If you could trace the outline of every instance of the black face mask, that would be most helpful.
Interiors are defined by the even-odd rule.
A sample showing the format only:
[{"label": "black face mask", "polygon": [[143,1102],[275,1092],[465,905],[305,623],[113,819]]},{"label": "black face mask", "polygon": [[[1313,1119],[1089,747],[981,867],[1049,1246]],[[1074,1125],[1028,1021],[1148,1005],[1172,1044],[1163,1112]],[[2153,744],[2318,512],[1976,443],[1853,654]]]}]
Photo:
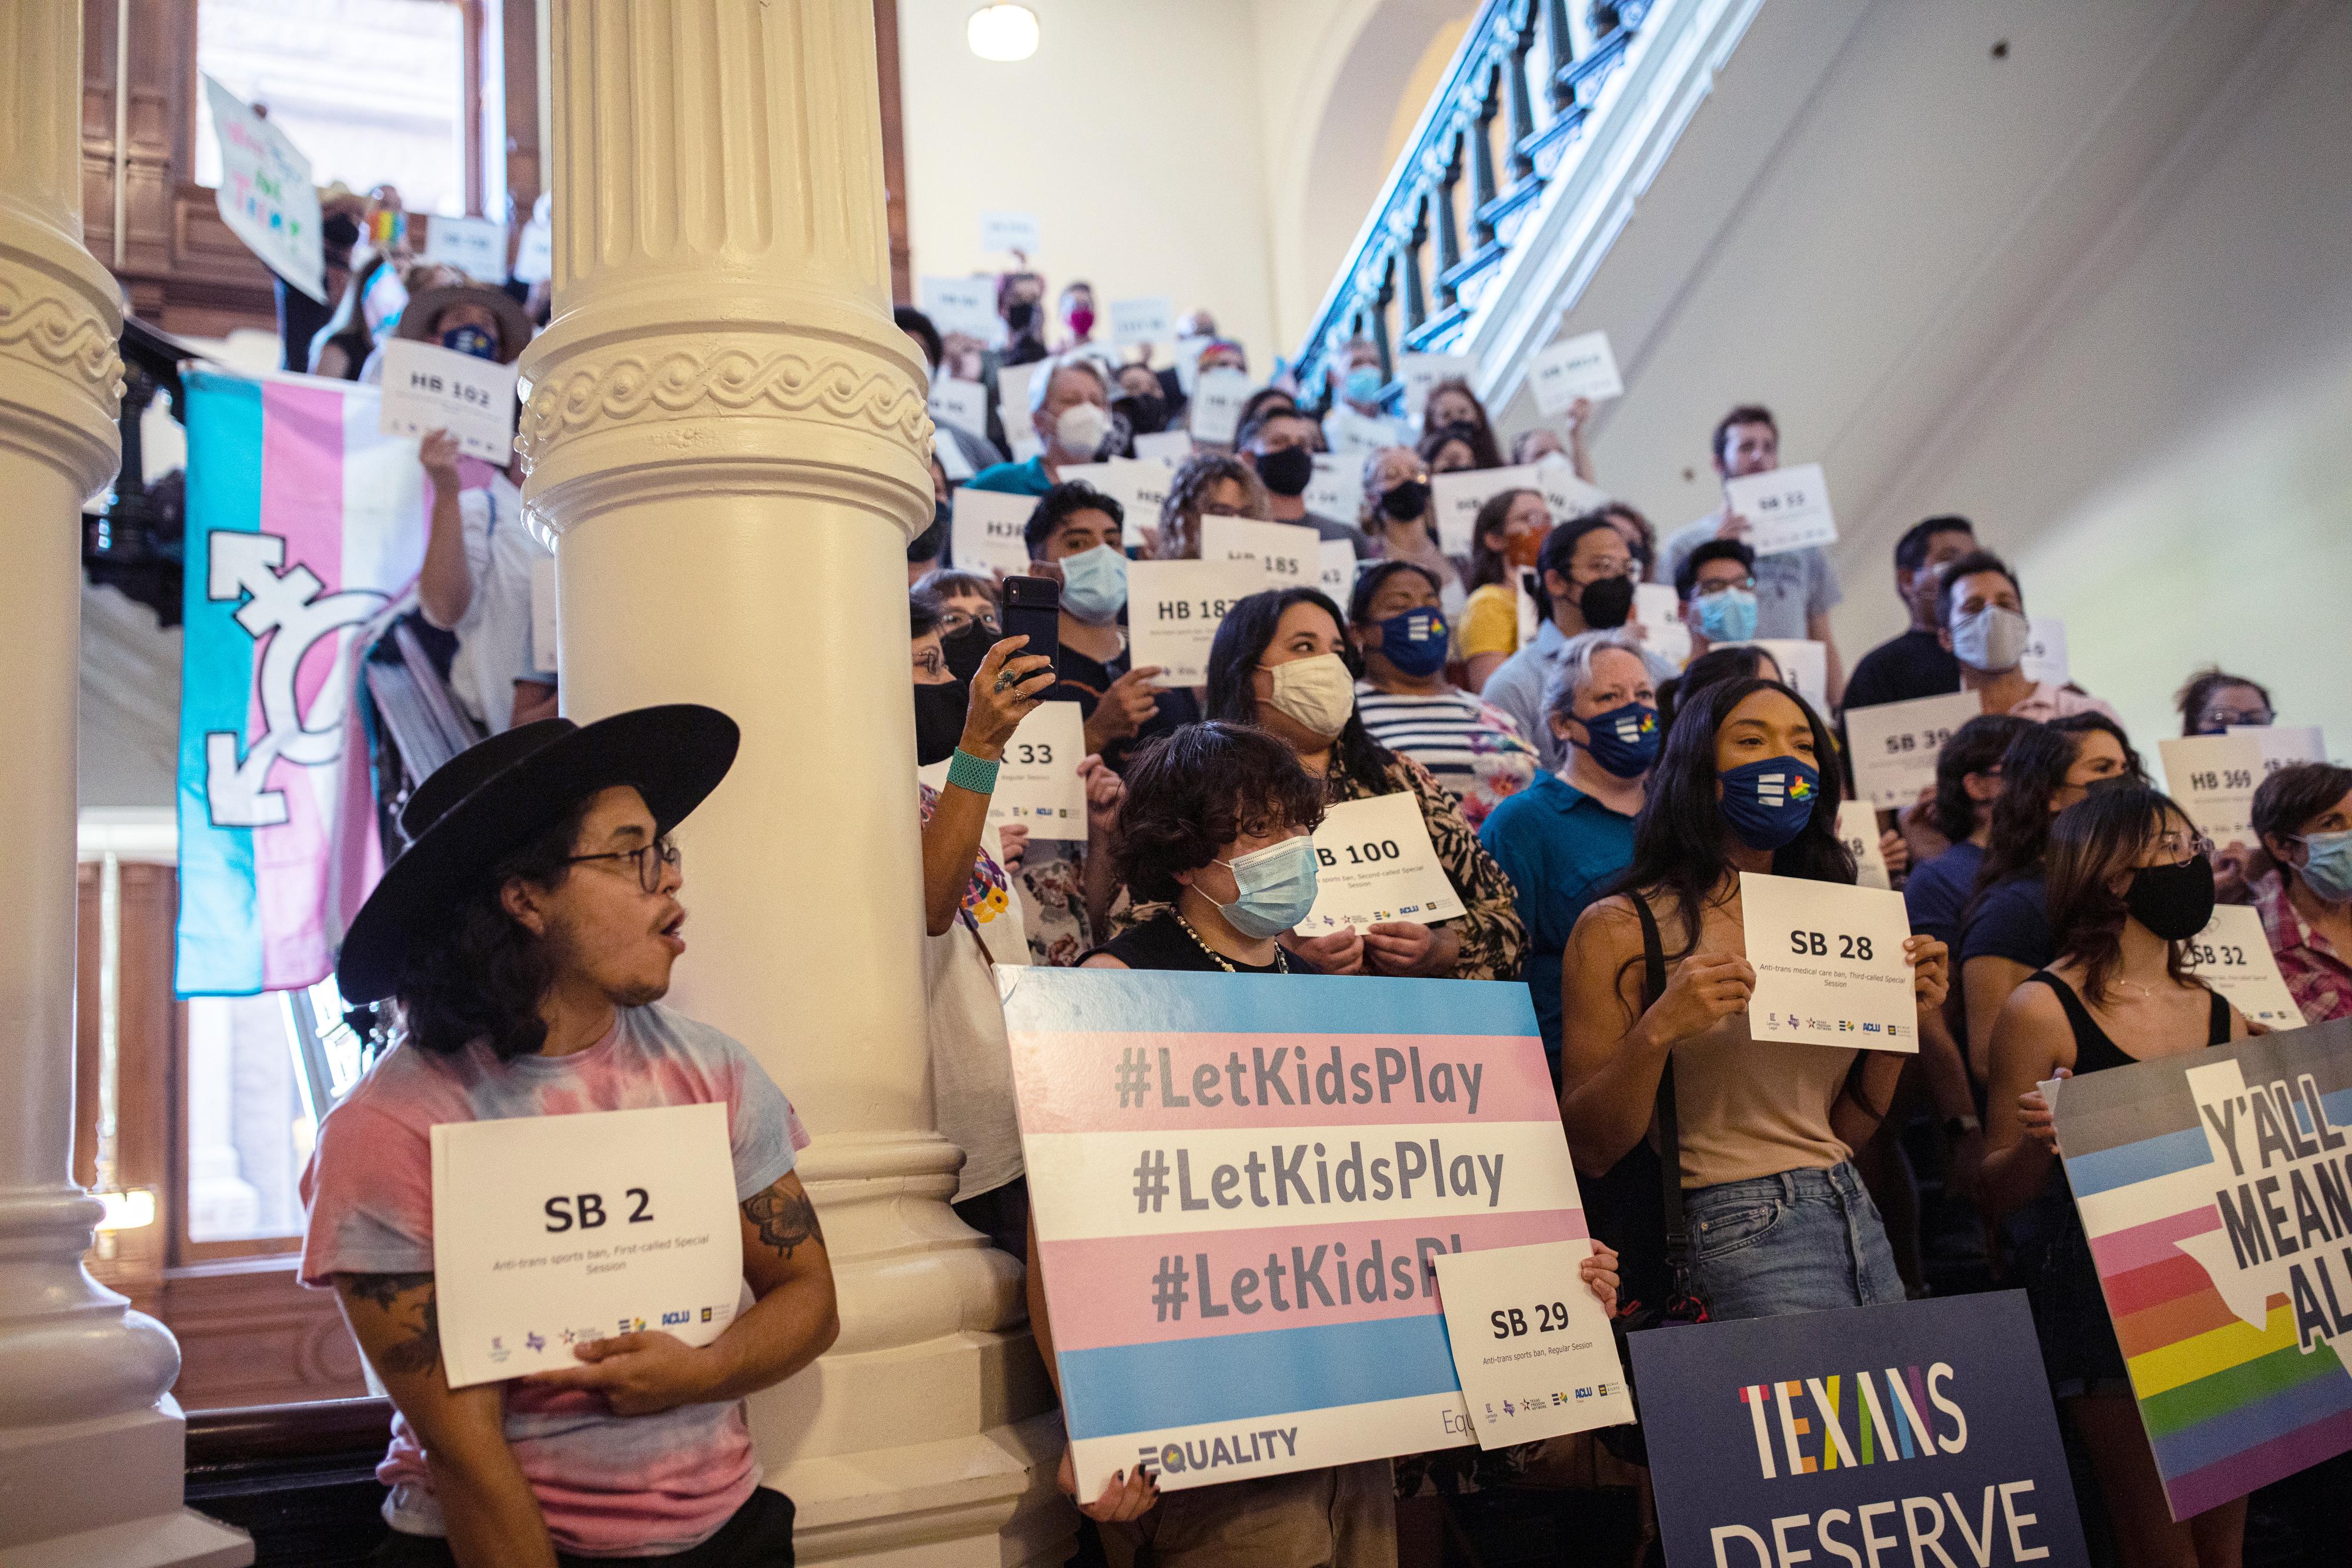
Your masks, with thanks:
[{"label": "black face mask", "polygon": [[1430,504],[1432,493],[1429,485],[1418,480],[1408,480],[1383,492],[1381,507],[1389,518],[1401,522],[1417,519],[1425,515]]},{"label": "black face mask", "polygon": [[2179,864],[2141,867],[2134,872],[2125,896],[2130,914],[2156,936],[2168,942],[2185,941],[2200,934],[2210,921],[2217,902],[2211,860],[2201,854]]},{"label": "black face mask", "polygon": [[1016,301],[1006,307],[1005,317],[1007,326],[1016,337],[1029,332],[1036,319],[1036,305],[1030,301]]},{"label": "black face mask", "polygon": [[960,683],[968,685],[996,641],[1001,639],[1002,633],[975,620],[941,637],[940,643],[945,665]]},{"label": "black face mask", "polygon": [[1271,494],[1287,498],[1302,495],[1314,475],[1313,453],[1303,447],[1289,447],[1256,456],[1256,467],[1259,476]]},{"label": "black face mask", "polygon": [[1601,580],[1584,586],[1579,607],[1588,627],[1594,630],[1614,629],[1624,625],[1630,617],[1635,595],[1635,586],[1632,578],[1620,576]]},{"label": "black face mask", "polygon": [[947,758],[955,750],[962,733],[969,699],[968,686],[960,681],[942,684],[918,684],[913,686],[919,766],[927,767]]},{"label": "black face mask", "polygon": [[909,540],[907,549],[907,559],[911,563],[935,559],[941,553],[951,522],[951,509],[945,503],[935,503],[934,520],[925,530]]},{"label": "black face mask", "polygon": [[1157,394],[1122,396],[1112,403],[1112,413],[1124,418],[1131,433],[1137,434],[1162,433],[1169,418],[1166,399]]}]

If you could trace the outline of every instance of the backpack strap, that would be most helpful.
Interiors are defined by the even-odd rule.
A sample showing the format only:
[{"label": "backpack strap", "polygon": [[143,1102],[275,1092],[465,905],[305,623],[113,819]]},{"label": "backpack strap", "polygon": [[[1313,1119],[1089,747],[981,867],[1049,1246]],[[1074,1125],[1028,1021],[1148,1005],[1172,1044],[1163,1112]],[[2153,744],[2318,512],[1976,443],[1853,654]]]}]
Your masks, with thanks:
[{"label": "backpack strap", "polygon": [[[1668,1260],[1680,1274],[1687,1253],[1687,1233],[1683,1205],[1673,1064],[1670,1052],[1661,1072],[1656,1099],[1663,1204]],[[1653,911],[1638,892],[1627,893],[1639,918],[1643,938],[1643,1010],[1655,1004],[1667,987],[1662,935]]]}]

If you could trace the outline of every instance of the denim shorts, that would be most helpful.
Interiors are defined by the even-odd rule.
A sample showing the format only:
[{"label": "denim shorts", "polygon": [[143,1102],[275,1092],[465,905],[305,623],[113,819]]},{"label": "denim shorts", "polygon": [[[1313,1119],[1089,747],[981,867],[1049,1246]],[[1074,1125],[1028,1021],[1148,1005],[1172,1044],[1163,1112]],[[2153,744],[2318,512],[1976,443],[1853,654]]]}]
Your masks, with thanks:
[{"label": "denim shorts", "polygon": [[1693,1284],[1715,1320],[1744,1319],[1902,1301],[1906,1297],[1878,1213],[1853,1164],[1843,1163],[1826,1169],[1804,1169],[1688,1190],[1684,1193],[1685,1218],[1695,1251]]}]

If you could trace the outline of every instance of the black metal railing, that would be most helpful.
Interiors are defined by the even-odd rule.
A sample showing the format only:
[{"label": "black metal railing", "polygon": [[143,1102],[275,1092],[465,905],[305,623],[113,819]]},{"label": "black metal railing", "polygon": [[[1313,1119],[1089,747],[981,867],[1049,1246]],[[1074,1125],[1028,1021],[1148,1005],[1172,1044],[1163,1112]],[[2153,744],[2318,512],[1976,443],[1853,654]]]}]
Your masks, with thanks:
[{"label": "black metal railing", "polygon": [[1295,363],[1298,384],[1307,395],[1320,395],[1328,356],[1360,336],[1377,344],[1390,402],[1402,396],[1395,356],[1450,348],[1496,277],[1522,224],[1551,181],[1559,176],[1608,77],[1622,60],[1652,0],[1591,4],[1580,26],[1572,23],[1570,0],[1484,0],[1415,137],[1392,171],[1371,217],[1343,264]]}]

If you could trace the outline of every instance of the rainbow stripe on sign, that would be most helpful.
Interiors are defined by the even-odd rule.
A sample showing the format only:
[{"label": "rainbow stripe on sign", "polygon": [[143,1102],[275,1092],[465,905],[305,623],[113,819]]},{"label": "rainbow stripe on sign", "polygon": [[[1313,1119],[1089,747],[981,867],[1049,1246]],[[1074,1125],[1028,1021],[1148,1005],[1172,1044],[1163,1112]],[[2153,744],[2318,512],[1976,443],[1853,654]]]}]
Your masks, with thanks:
[{"label": "rainbow stripe on sign", "polygon": [[2352,1448],[2352,1383],[2334,1342],[2352,1333],[2352,1203],[2347,1203],[2346,1127],[2352,1124],[2352,1020],[2072,1079],[2058,1093],[2058,1129],[2065,1166],[2175,1520],[2182,1520]]},{"label": "rainbow stripe on sign", "polygon": [[1000,967],[1033,1207],[1079,1489],[1092,1496],[1114,1470],[1142,1464],[1172,1489],[1459,1445],[1472,1440],[1429,1261],[1433,1254],[1582,1238],[1587,1232],[1528,992],[1516,984]]}]

